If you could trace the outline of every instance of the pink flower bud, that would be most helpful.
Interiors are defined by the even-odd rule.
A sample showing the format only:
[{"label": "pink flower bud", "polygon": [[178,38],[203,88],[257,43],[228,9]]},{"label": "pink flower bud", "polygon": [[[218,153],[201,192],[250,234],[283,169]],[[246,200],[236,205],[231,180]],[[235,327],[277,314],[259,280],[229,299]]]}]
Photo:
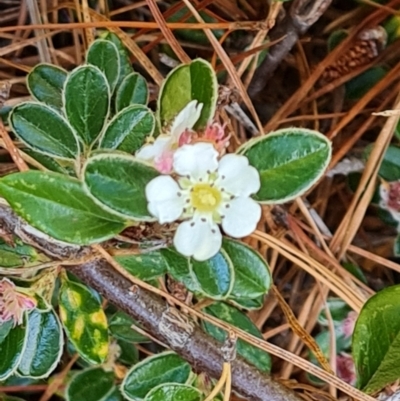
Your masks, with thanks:
[{"label": "pink flower bud", "polygon": [[0,282],[0,323],[6,322],[13,319],[14,326],[19,325],[23,322],[23,315],[25,311],[35,308],[36,304],[36,300],[30,296],[22,292],[18,292],[17,288],[13,282],[6,278],[3,278]]}]

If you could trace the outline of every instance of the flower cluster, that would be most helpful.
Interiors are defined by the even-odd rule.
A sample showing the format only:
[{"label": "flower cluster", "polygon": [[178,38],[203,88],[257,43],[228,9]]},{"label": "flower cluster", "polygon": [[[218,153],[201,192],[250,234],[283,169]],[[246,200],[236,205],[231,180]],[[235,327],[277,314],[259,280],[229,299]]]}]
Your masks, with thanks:
[{"label": "flower cluster", "polygon": [[192,130],[201,114],[202,104],[192,100],[174,119],[168,133],[162,133],[150,143],[146,144],[137,152],[136,157],[151,163],[163,174],[149,182],[145,190],[150,213],[162,224],[180,221],[174,237],[174,247],[182,254],[200,261],[206,260],[214,256],[221,248],[222,236],[219,224],[225,233],[235,238],[241,238],[253,233],[261,216],[261,206],[249,197],[260,189],[260,178],[257,170],[251,166],[245,156],[225,153],[229,138],[225,133],[225,127],[216,122],[209,124],[201,133]]},{"label": "flower cluster", "polygon": [[21,292],[17,291],[15,284],[7,278],[3,278],[0,282],[0,324],[12,320],[14,325],[19,325],[23,322],[23,318],[24,312],[35,308],[36,304],[36,300],[30,296]]}]

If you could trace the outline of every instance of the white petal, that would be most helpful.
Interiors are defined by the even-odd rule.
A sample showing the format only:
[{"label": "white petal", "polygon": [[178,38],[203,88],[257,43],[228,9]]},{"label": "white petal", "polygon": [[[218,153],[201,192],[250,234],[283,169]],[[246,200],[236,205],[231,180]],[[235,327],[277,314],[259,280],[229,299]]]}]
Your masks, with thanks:
[{"label": "white petal", "polygon": [[136,157],[143,160],[153,160],[161,155],[165,151],[170,149],[172,145],[172,140],[171,136],[167,135],[159,135],[152,144],[145,145],[136,153]]},{"label": "white petal", "polygon": [[223,188],[226,192],[235,196],[247,197],[252,194],[256,193],[260,188],[260,179],[258,171],[252,166],[250,166],[248,160],[245,156],[232,154],[226,155],[220,160],[218,170],[218,178],[216,182],[216,186]]},{"label": "white petal", "polygon": [[261,217],[261,206],[253,200],[249,198],[237,198],[229,202],[229,207],[223,207],[223,210],[220,210],[220,213],[225,216],[222,220],[222,226],[225,232],[229,235],[236,238],[241,238],[251,234],[256,228],[257,224]]},{"label": "white petal", "polygon": [[195,124],[200,116],[203,105],[202,103],[198,104],[197,100],[193,100],[186,105],[178,114],[174,120],[171,127],[170,131],[170,135],[174,138],[174,141],[178,141],[180,135],[187,129],[192,129]]},{"label": "white petal", "polygon": [[203,261],[212,257],[220,250],[222,242],[222,236],[219,227],[215,224],[207,220],[204,222],[198,219],[193,219],[182,223],[179,225],[174,237],[174,244],[178,252],[188,257],[192,256],[195,259],[199,261]]},{"label": "white petal", "polygon": [[207,173],[216,171],[218,164],[218,153],[211,143],[200,142],[192,145],[184,145],[175,152],[173,164],[174,170],[180,175],[185,176],[189,175],[193,179],[197,180],[204,177]]},{"label": "white petal", "polygon": [[159,176],[149,182],[146,187],[146,197],[149,203],[148,205],[148,209],[151,214],[156,217],[161,224],[170,223],[178,219],[182,214],[184,206],[184,197],[178,195],[180,192],[180,188],[176,182],[169,176]]}]

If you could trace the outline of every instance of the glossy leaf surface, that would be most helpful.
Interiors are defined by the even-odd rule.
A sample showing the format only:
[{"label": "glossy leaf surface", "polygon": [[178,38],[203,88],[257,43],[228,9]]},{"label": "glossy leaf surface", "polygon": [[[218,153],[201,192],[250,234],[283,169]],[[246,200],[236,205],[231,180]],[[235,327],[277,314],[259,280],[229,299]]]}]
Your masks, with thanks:
[{"label": "glossy leaf surface", "polygon": [[77,68],[70,73],[65,83],[64,92],[64,103],[66,115],[69,122],[85,145],[91,145],[99,135],[104,126],[109,113],[110,89],[105,76],[96,66],[86,65]]},{"label": "glossy leaf surface", "polygon": [[61,68],[50,64],[43,63],[35,66],[29,73],[27,77],[27,85],[30,92],[34,98],[58,110],[62,110],[62,93],[64,84],[68,74],[67,71]]},{"label": "glossy leaf surface", "polygon": [[50,107],[42,104],[30,102],[26,102],[19,105],[14,108],[9,119],[10,126],[21,141],[34,150],[47,155],[60,158],[73,160],[77,158],[79,154],[79,148],[78,139],[73,129],[63,117]]},{"label": "glossy leaf surface", "polygon": [[133,105],[125,108],[112,119],[107,126],[104,133],[101,137],[99,147],[105,149],[117,149],[129,153],[134,153],[144,145],[146,137],[152,135],[155,127],[155,119],[152,111],[145,106],[139,105]]},{"label": "glossy leaf surface", "polygon": [[85,192],[82,185],[78,180],[56,173],[36,171],[31,170],[26,172],[8,175],[0,180],[0,193],[9,203],[15,212],[36,228],[57,239],[76,244],[88,244],[104,240],[122,231],[125,226],[121,219],[108,213],[98,206]]},{"label": "glossy leaf surface", "polygon": [[352,351],[357,373],[357,386],[367,393],[372,393],[397,380],[400,376],[400,366],[398,362],[400,357],[400,285],[385,288],[385,289],[372,296],[364,305],[357,320],[353,335]]},{"label": "glossy leaf surface", "polygon": [[147,200],[145,194],[146,184],[159,175],[155,169],[143,163],[129,155],[117,153],[110,153],[96,155],[90,158],[87,162],[84,168],[84,179],[87,190],[97,202],[109,211],[117,214],[124,218],[130,218],[135,220],[148,221],[154,220],[150,214],[147,207]]},{"label": "glossy leaf surface", "polygon": [[242,146],[238,151],[249,159],[249,163],[259,171],[261,183],[261,188],[253,198],[261,203],[270,204],[283,203],[303,194],[321,177],[329,163],[331,155],[331,146],[330,141],[318,132],[299,128],[289,128],[280,130],[257,139],[251,140]]},{"label": "glossy leaf surface", "polygon": [[121,387],[122,392],[128,399],[138,401],[144,399],[147,394],[155,387],[161,384],[168,383],[186,383],[190,377],[191,369],[190,365],[175,353],[171,352],[165,352],[147,358],[134,366],[126,375]]}]

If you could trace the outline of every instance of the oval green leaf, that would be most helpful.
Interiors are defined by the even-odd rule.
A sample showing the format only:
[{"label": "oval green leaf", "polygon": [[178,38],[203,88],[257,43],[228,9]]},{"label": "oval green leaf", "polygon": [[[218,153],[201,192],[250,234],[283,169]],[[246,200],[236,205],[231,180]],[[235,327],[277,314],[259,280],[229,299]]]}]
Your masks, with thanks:
[{"label": "oval green leaf", "polygon": [[153,134],[155,126],[155,119],[151,110],[145,106],[139,105],[133,105],[124,109],[119,113],[110,121],[101,137],[99,147],[105,149],[116,149],[130,153],[135,153],[138,149],[142,147],[147,137]]},{"label": "oval green leaf", "polygon": [[182,255],[178,252],[172,247],[160,249],[160,251],[165,260],[167,264],[168,271],[174,279],[184,284],[189,291],[196,292],[200,292],[201,288],[199,283],[190,265],[190,259]]},{"label": "oval green leaf", "polygon": [[215,114],[216,103],[218,94],[218,84],[215,73],[211,65],[206,61],[201,59],[197,59],[188,64],[180,65],[171,71],[166,78],[160,90],[158,105],[157,115],[161,127],[170,124],[175,117],[190,101],[195,100],[203,104],[201,115],[193,128],[197,129],[205,127]]},{"label": "oval green leaf", "polygon": [[43,63],[35,66],[30,72],[27,77],[27,83],[28,89],[33,97],[37,100],[46,104],[58,110],[61,110],[63,105],[62,93],[64,84],[68,74],[67,71],[61,68],[50,64]]},{"label": "oval green leaf", "polygon": [[129,56],[128,52],[123,43],[120,39],[115,33],[108,31],[101,35],[101,38],[111,42],[116,46],[118,50],[120,63],[119,68],[119,77],[117,86],[119,86],[122,80],[133,71],[132,65]]},{"label": "oval green leaf", "polygon": [[[0,324],[0,356],[1,354],[0,363],[0,381],[3,381],[13,374],[16,370],[21,359],[24,347],[26,342],[25,339],[27,333],[25,324],[19,325],[12,327],[12,321],[8,321]],[[24,318],[24,323],[26,323],[26,315]]]},{"label": "oval green leaf", "polygon": [[75,374],[68,384],[65,392],[67,401],[103,401],[108,400],[107,396],[115,391],[114,378],[113,372],[106,372],[100,367],[95,368],[90,368]]},{"label": "oval green leaf", "polygon": [[158,386],[151,390],[147,396],[146,395],[145,401],[202,401],[203,397],[202,393],[197,389],[191,386],[187,385],[172,383],[166,383]]},{"label": "oval green leaf", "polygon": [[134,343],[147,343],[151,341],[149,338],[138,332],[134,328],[134,326],[140,326],[136,321],[125,313],[121,311],[117,311],[110,319],[108,324],[110,332],[112,336],[118,339]]},{"label": "oval green leaf", "polygon": [[352,348],[352,352],[356,368],[357,376],[357,386],[367,393],[374,393],[400,377],[400,366],[398,362],[400,357],[400,285],[396,285],[385,289],[372,296],[364,305],[357,320],[353,335]]},{"label": "oval green leaf", "polygon": [[34,150],[43,154],[63,159],[75,160],[79,155],[79,145],[77,137],[73,129],[64,118],[50,107],[43,104],[28,102],[20,104],[14,108],[9,117],[9,123],[13,131],[21,141]]},{"label": "oval green leaf", "polygon": [[58,173],[35,171],[30,171],[8,175],[0,180],[0,193],[7,201],[16,213],[26,220],[31,225],[56,239],[75,244],[86,245],[103,241],[112,237],[123,230],[125,226],[124,222],[116,216],[108,213],[98,206],[86,193],[81,182],[77,180]]},{"label": "oval green leaf", "polygon": [[132,72],[123,79],[116,93],[115,102],[116,109],[118,112],[131,105],[137,104],[146,105],[148,102],[149,95],[148,90],[147,83],[143,76],[136,72]]},{"label": "oval green leaf", "polygon": [[108,328],[106,316],[99,301],[88,288],[81,284],[67,280],[64,276],[59,295],[59,305],[61,321],[69,339],[82,358],[91,363],[98,364],[104,362],[108,354],[109,345],[108,342]]},{"label": "oval green leaf", "polygon": [[124,218],[130,218],[141,221],[150,221],[154,220],[147,208],[147,200],[145,194],[146,185],[159,174],[154,168],[141,162],[130,155],[119,153],[105,153],[96,155],[88,159],[84,167],[83,175],[85,184],[88,191],[96,202],[108,211],[116,214]]},{"label": "oval green leaf", "polygon": [[283,203],[302,195],[318,181],[328,165],[331,157],[331,143],[326,137],[315,131],[298,128],[282,129],[257,139],[251,140],[237,150],[249,159],[249,163],[257,169],[260,175],[261,187],[259,191],[254,197],[259,202],[265,204],[272,204]]},{"label": "oval green leaf", "polygon": [[271,275],[267,264],[260,254],[247,245],[241,242],[225,238],[223,241],[222,249],[226,252],[233,265],[235,273],[235,279],[233,289],[229,296],[238,299],[249,299],[258,298],[267,293],[271,285]]},{"label": "oval green leaf", "polygon": [[[217,302],[212,305],[205,308],[206,313],[218,318],[259,338],[263,338],[261,333],[251,320],[243,313],[238,310],[234,307],[221,302]],[[269,372],[271,368],[271,359],[269,354],[251,345],[240,339],[237,340],[237,353],[260,370],[264,372]],[[224,342],[226,338],[226,332],[208,322],[203,321],[203,326],[206,331],[217,340],[221,342]]]},{"label": "oval green leaf", "polygon": [[137,401],[143,400],[148,393],[155,387],[161,384],[168,383],[186,383],[189,379],[191,375],[191,369],[190,365],[174,352],[165,352],[147,358],[141,362],[132,367],[127,374],[121,386],[121,390],[124,396],[130,400]]},{"label": "oval green leaf", "polygon": [[[23,148],[22,151],[39,163],[43,167],[48,170],[67,175],[75,176],[75,171],[74,173],[73,166],[76,161],[66,161],[57,160],[49,156],[40,153],[28,148]],[[27,163],[35,169],[36,169],[37,164],[34,164],[28,160]]]},{"label": "oval green leaf", "polygon": [[114,259],[125,269],[131,274],[136,277],[140,278],[142,280],[150,280],[159,277],[167,272],[167,264],[162,254],[158,251],[147,252],[137,255],[125,255],[115,256]]},{"label": "oval green leaf", "polygon": [[69,75],[65,83],[64,90],[64,105],[67,118],[72,127],[73,127],[84,144],[91,145],[99,136],[106,122],[109,113],[110,93],[110,89],[105,76],[97,67],[90,65],[86,65],[75,68]]},{"label": "oval green leaf", "polygon": [[231,260],[223,250],[222,250],[213,257],[203,262],[192,259],[190,261],[190,266],[199,284],[201,292],[209,298],[219,300],[227,298],[231,292],[234,284],[235,274]]},{"label": "oval green leaf", "polygon": [[264,304],[265,297],[263,295],[256,298],[235,298],[231,297],[229,298],[229,302],[236,306],[240,309],[253,310],[257,310],[261,308]]},{"label": "oval green leaf", "polygon": [[118,81],[119,77],[120,62],[118,50],[115,44],[110,41],[102,39],[96,39],[90,46],[87,52],[86,59],[87,63],[98,67],[105,76],[110,87],[111,94],[113,93]]},{"label": "oval green leaf", "polygon": [[18,367],[18,371],[21,375],[37,379],[47,377],[56,367],[61,357],[63,350],[63,335],[61,325],[57,316],[53,310],[46,312],[41,312],[35,309],[28,314],[27,323],[27,331],[26,344]]}]

